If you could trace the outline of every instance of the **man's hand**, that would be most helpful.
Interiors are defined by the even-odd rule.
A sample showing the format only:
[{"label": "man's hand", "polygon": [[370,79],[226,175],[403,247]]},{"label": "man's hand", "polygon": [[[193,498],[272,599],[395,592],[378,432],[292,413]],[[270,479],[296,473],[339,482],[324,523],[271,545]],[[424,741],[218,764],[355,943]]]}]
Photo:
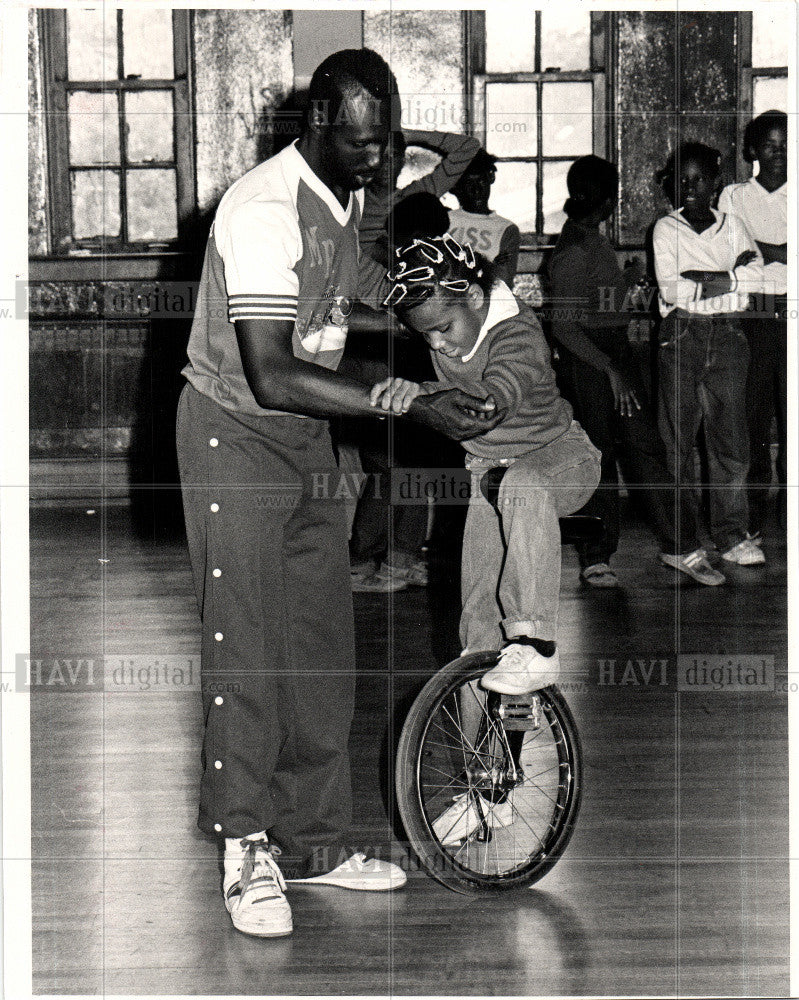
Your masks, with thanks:
[{"label": "man's hand", "polygon": [[494,398],[478,399],[455,388],[434,393],[417,396],[412,403],[407,416],[458,441],[462,441],[486,433],[502,421],[507,413],[506,409],[498,410]]}]

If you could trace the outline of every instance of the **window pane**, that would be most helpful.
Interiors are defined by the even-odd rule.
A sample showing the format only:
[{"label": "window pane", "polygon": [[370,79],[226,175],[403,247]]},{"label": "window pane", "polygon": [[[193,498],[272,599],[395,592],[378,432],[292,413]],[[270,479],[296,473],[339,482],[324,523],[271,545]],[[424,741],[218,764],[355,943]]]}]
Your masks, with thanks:
[{"label": "window pane", "polygon": [[490,84],[486,86],[486,146],[488,151],[502,157],[520,156],[532,156],[536,154],[537,144],[536,116],[537,106],[536,84],[509,84]]},{"label": "window pane", "polygon": [[562,209],[568,194],[566,182],[566,176],[571,162],[544,163],[543,176],[543,201],[544,231],[548,234],[559,234],[566,220],[566,216]]},{"label": "window pane", "polygon": [[537,168],[535,164],[506,162],[497,164],[497,177],[491,189],[490,206],[492,210],[516,223],[523,232],[536,232],[536,184]]},{"label": "window pane", "polygon": [[574,8],[568,7],[561,10],[546,10],[542,13],[541,32],[541,70],[556,68],[564,71],[571,70],[586,70],[590,68],[590,14],[575,12]]},{"label": "window pane", "polygon": [[103,236],[109,237],[120,236],[119,188],[119,174],[115,171],[89,170],[72,172],[71,179],[72,223],[75,240]]},{"label": "window pane", "polygon": [[776,6],[773,10],[767,10],[762,7],[753,12],[752,37],[752,66],[756,68],[775,67],[788,67],[788,45],[793,35],[787,9]]},{"label": "window pane", "polygon": [[174,151],[173,97],[171,91],[144,91],[127,93],[125,97],[125,118],[127,130],[127,156],[129,162],[174,161]]},{"label": "window pane", "polygon": [[126,8],[123,12],[123,64],[125,77],[137,76],[146,79],[174,79],[172,20],[171,11],[154,9],[137,10],[132,8]]},{"label": "window pane", "polygon": [[535,11],[522,8],[518,5],[506,6],[495,4],[485,12],[486,24],[486,72],[490,73],[531,72],[534,68]]},{"label": "window pane", "polygon": [[120,163],[119,148],[118,99],[115,93],[94,93],[83,91],[77,91],[70,94],[68,103],[70,164],[74,165],[115,164]]},{"label": "window pane", "polygon": [[773,109],[787,112],[788,108],[787,77],[753,77],[753,112],[754,116]]},{"label": "window pane", "polygon": [[592,83],[571,82],[567,83],[544,83],[543,88],[542,128],[543,156],[572,155],[583,155],[592,153]]},{"label": "window pane", "polygon": [[129,241],[168,240],[177,238],[177,202],[175,172],[172,170],[150,169],[127,172],[128,235]]},{"label": "window pane", "polygon": [[67,12],[67,42],[68,78],[73,81],[90,80],[106,80],[117,79],[117,45],[116,12],[113,8],[104,6],[97,10],[71,10]]},{"label": "window pane", "polygon": [[432,172],[441,161],[442,157],[431,150],[415,146],[409,146],[406,150],[406,155],[403,167],[397,179],[397,186],[400,190],[411,183]]}]

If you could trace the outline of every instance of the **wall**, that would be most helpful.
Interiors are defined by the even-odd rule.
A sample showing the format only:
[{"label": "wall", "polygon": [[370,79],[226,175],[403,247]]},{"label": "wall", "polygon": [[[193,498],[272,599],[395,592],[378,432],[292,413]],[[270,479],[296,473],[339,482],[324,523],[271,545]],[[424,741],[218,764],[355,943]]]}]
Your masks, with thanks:
[{"label": "wall", "polygon": [[737,14],[720,12],[709,13],[648,11],[619,13],[618,17],[615,83],[616,93],[616,149],[620,172],[619,242],[623,245],[642,245],[652,220],[670,209],[655,182],[655,172],[664,165],[670,150],[681,141],[698,139],[723,151],[722,170],[730,180],[735,177],[735,154],[737,99]]},{"label": "wall", "polygon": [[[188,330],[186,319],[155,323],[133,316],[108,322],[106,304],[123,291],[159,276],[183,279],[197,278],[197,253],[128,261],[108,259],[93,268],[85,260],[57,261],[47,257],[45,118],[42,103],[42,54],[35,13],[31,11],[28,44],[30,58],[29,201],[31,269],[31,439],[35,481],[57,494],[67,486],[83,492],[175,479],[171,428]],[[273,152],[280,130],[297,128],[288,98],[295,84],[304,84],[313,65],[334,47],[369,45],[391,62],[403,94],[404,127],[464,131],[467,59],[461,11],[364,11],[362,19],[351,12],[306,10],[296,17],[285,11],[196,10],[193,19],[193,51],[197,193],[200,212],[206,225],[220,196],[232,181]],[[623,256],[642,246],[649,224],[667,208],[653,179],[676,138],[700,137],[727,151],[734,144],[737,76],[737,14],[654,11],[618,13],[612,37],[610,71],[615,87],[613,138],[622,176],[618,234]],[[525,274],[518,286],[535,304],[539,289],[536,277]],[[191,250],[200,253],[205,242],[201,223]],[[532,271],[541,263],[537,256],[525,262]],[[732,176],[732,152],[726,162]]]}]

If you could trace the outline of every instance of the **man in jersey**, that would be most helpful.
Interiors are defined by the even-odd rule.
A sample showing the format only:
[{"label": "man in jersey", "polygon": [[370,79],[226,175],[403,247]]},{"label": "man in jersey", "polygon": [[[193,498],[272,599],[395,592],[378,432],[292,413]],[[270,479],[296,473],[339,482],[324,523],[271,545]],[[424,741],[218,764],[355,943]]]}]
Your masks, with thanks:
[{"label": "man in jersey", "polygon": [[[300,139],[238,180],[222,198],[209,236],[178,413],[177,442],[189,549],[202,624],[203,703],[205,722],[199,827],[225,841],[223,899],[236,929],[264,938],[292,933],[292,912],[284,894],[287,882],[383,890],[399,887],[406,879],[399,867],[346,851],[352,800],[347,745],[353,709],[355,655],[345,516],[341,503],[326,499],[324,484],[336,476],[327,418],[337,415],[380,415],[369,403],[370,387],[337,374],[354,298],[377,304],[382,294],[380,270],[359,269],[358,231],[364,186],[379,169],[387,141],[396,82],[384,60],[366,49],[337,52],[319,65],[310,84],[307,126]],[[462,392],[423,397],[407,416],[459,439],[483,432],[502,416]]]},{"label": "man in jersey", "polygon": [[474,157],[452,190],[458,199],[460,208],[450,211],[450,234],[460,243],[469,243],[477,251],[493,262],[495,276],[512,289],[517,268],[520,243],[520,232],[517,225],[488,208],[488,204],[492,185],[496,177],[496,158],[481,148]]}]

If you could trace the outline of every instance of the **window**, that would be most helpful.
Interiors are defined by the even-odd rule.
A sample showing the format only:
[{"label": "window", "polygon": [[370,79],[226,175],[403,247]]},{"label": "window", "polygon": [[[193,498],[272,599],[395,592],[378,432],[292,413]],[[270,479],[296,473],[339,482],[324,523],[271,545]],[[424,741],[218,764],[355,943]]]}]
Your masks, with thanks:
[{"label": "window", "polygon": [[188,79],[188,13],[151,8],[114,10],[105,5],[97,9],[78,9],[42,12],[46,55],[52,246],[55,255],[98,251],[144,252],[167,248],[177,240],[182,224],[191,216],[194,204],[191,126]]},{"label": "window", "polygon": [[587,11],[548,9],[542,12],[515,5],[494,4],[483,13],[475,13],[471,19],[473,64],[472,119],[474,131],[489,152],[498,157],[497,176],[491,195],[491,207],[520,225],[525,245],[552,245],[566,218],[561,208],[567,196],[566,175],[571,162],[583,155],[604,152],[604,75],[595,63],[591,16]]},{"label": "window", "polygon": [[[741,14],[740,39],[742,62],[740,101],[741,128],[752,118],[768,110],[779,110],[788,112],[788,47],[795,35],[790,9],[784,5],[776,3],[769,6],[761,5],[750,14]],[[747,178],[751,172],[750,166],[743,161],[743,149],[738,149],[738,177]]]}]

